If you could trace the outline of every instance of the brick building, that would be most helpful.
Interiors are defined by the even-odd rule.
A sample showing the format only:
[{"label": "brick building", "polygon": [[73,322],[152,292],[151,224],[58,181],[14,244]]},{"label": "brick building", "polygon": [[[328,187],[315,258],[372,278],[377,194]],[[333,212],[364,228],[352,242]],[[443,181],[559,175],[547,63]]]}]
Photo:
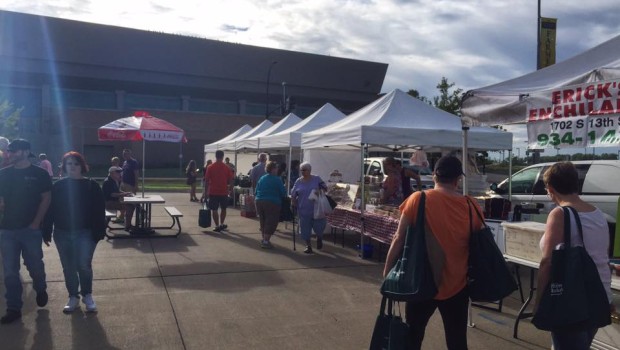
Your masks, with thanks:
[{"label": "brick building", "polygon": [[374,100],[381,89],[387,68],[386,64],[236,44],[218,41],[4,11],[0,11],[0,100],[6,99],[24,108],[20,122],[22,136],[31,139],[36,152],[45,152],[55,161],[67,150],[81,150],[92,164],[107,164],[111,155],[118,155],[123,148],[133,148],[136,155],[141,156],[141,145],[121,142],[99,142],[96,135],[97,128],[115,119],[131,115],[134,110],[143,110],[174,123],[186,131],[189,142],[181,147],[165,143],[148,144],[147,163],[153,165],[178,164],[179,151],[188,159],[201,159],[203,145],[224,137],[244,124],[256,125],[265,119],[265,111],[269,110],[274,121],[281,117],[280,106],[284,91],[296,101],[295,114],[303,118],[329,101],[346,114]]}]

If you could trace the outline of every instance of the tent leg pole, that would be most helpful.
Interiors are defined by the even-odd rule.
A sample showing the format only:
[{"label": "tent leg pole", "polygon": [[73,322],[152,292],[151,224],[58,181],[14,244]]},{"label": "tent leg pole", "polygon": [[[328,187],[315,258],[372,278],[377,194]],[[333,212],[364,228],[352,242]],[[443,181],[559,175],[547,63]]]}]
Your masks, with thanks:
[{"label": "tent leg pole", "polygon": [[142,196],[144,199],[145,193],[145,141],[143,138],[142,151]]},{"label": "tent leg pole", "polygon": [[361,143],[361,158],[360,162],[361,166],[361,180],[360,205],[361,221],[362,219],[361,225],[360,242],[359,251],[359,255],[363,260],[364,233],[364,213],[365,205],[364,207],[365,195],[365,180],[364,167],[365,149],[365,145]]},{"label": "tent leg pole", "polygon": [[286,187],[287,192],[287,194],[292,187],[291,184],[291,171],[292,153],[292,146],[289,146],[289,154],[287,168],[288,168],[287,173],[287,189]]},{"label": "tent leg pole", "polygon": [[468,195],[468,176],[467,172],[469,159],[468,156],[468,135],[469,127],[463,125],[462,129],[463,143],[462,147],[463,147],[462,153],[463,153],[462,171],[465,175],[462,180],[462,185],[463,195]]}]

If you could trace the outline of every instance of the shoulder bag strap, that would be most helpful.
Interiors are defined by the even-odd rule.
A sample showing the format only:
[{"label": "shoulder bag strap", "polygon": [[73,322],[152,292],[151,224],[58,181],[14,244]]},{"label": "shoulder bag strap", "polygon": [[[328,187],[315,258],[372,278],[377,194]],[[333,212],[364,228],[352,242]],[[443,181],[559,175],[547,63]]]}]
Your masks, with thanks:
[{"label": "shoulder bag strap", "polygon": [[416,228],[420,229],[424,229],[425,215],[425,192],[423,191],[421,192],[418,210],[416,220]]},{"label": "shoulder bag strap", "polygon": [[470,233],[474,232],[473,228],[472,211],[472,206],[474,207],[474,211],[475,211],[479,219],[482,223],[483,227],[487,226],[485,221],[482,215],[475,205],[472,203],[471,199],[467,196],[465,196],[466,199],[468,204],[469,214],[470,229]]},{"label": "shoulder bag strap", "polygon": [[578,212],[572,207],[568,206],[567,208],[572,212],[575,218],[576,223],[578,231],[578,233],[581,239],[582,243],[585,249],[585,239],[584,241],[582,226]]},{"label": "shoulder bag strap", "polygon": [[567,249],[571,247],[571,233],[570,212],[569,207],[562,206],[562,210],[563,208],[564,220],[564,249]]}]

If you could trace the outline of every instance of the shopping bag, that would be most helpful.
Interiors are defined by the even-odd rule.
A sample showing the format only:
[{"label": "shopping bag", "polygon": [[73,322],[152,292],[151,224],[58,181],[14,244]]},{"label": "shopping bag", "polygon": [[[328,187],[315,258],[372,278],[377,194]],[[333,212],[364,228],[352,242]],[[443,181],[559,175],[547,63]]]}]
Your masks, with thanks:
[{"label": "shopping bag", "polygon": [[198,225],[203,228],[207,228],[211,226],[211,210],[207,208],[207,204],[206,200],[203,206],[204,207],[199,210],[199,216]]},{"label": "shopping bag", "polygon": [[393,314],[393,306],[394,302],[383,296],[379,314],[376,320],[371,339],[370,350],[404,350],[410,348],[409,331],[408,325],[403,321],[401,317]]},{"label": "shopping bag", "polygon": [[318,199],[315,203],[319,205],[320,206],[320,210],[322,210],[324,215],[330,215],[333,211],[333,209],[324,191],[319,191]]},{"label": "shopping bag", "polygon": [[550,331],[557,330],[566,330],[577,331],[603,327],[611,323],[611,312],[605,289],[601,281],[595,264],[584,246],[572,246],[570,237],[571,227],[570,212],[574,215],[581,240],[583,243],[583,235],[582,228],[578,213],[571,207],[562,207],[564,212],[564,248],[553,250],[551,261],[551,271],[549,283],[544,288],[542,296],[532,322],[538,329]]},{"label": "shopping bag", "polygon": [[404,247],[401,256],[385,278],[381,287],[381,293],[385,296],[396,301],[414,301],[416,302],[430,300],[437,294],[437,287],[430,264],[425,235],[425,192],[421,193],[419,206],[415,226],[410,225],[407,230]]},{"label": "shopping bag", "polygon": [[334,209],[337,207],[337,203],[331,196],[327,195],[325,195],[325,196],[328,201],[331,208]]},{"label": "shopping bag", "polygon": [[472,205],[480,220],[484,223],[484,220],[476,205],[471,203],[471,199],[467,197],[469,209],[470,227],[469,255],[467,280],[470,299],[476,302],[491,302],[500,300],[509,295],[518,288],[517,284],[514,279],[500,250],[495,241],[490,228],[485,223],[482,229],[475,231],[473,229],[472,214]]}]

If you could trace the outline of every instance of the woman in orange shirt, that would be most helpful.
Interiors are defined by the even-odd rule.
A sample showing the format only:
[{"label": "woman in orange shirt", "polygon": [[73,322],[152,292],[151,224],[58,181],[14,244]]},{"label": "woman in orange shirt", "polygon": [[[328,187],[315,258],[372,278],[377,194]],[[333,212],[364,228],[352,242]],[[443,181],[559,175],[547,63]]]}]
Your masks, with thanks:
[{"label": "woman in orange shirt", "polygon": [[[433,178],[435,183],[434,189],[425,191],[426,195],[425,218],[426,226],[443,252],[444,259],[442,265],[433,270],[441,271],[441,276],[435,276],[435,280],[439,281],[437,294],[433,300],[421,302],[408,302],[406,308],[406,317],[413,349],[420,349],[428,321],[438,307],[444,324],[447,349],[467,349],[467,340],[466,336],[468,301],[469,297],[466,286],[470,231],[470,221],[468,199],[458,192],[458,185],[462,175],[462,163],[455,157],[446,156],[441,158],[436,164]],[[400,207],[401,215],[399,226],[395,234],[387,256],[383,274],[387,275],[402,252],[408,226],[415,223],[421,192],[419,191],[410,196]],[[481,229],[482,224],[472,208],[473,230]]]}]

